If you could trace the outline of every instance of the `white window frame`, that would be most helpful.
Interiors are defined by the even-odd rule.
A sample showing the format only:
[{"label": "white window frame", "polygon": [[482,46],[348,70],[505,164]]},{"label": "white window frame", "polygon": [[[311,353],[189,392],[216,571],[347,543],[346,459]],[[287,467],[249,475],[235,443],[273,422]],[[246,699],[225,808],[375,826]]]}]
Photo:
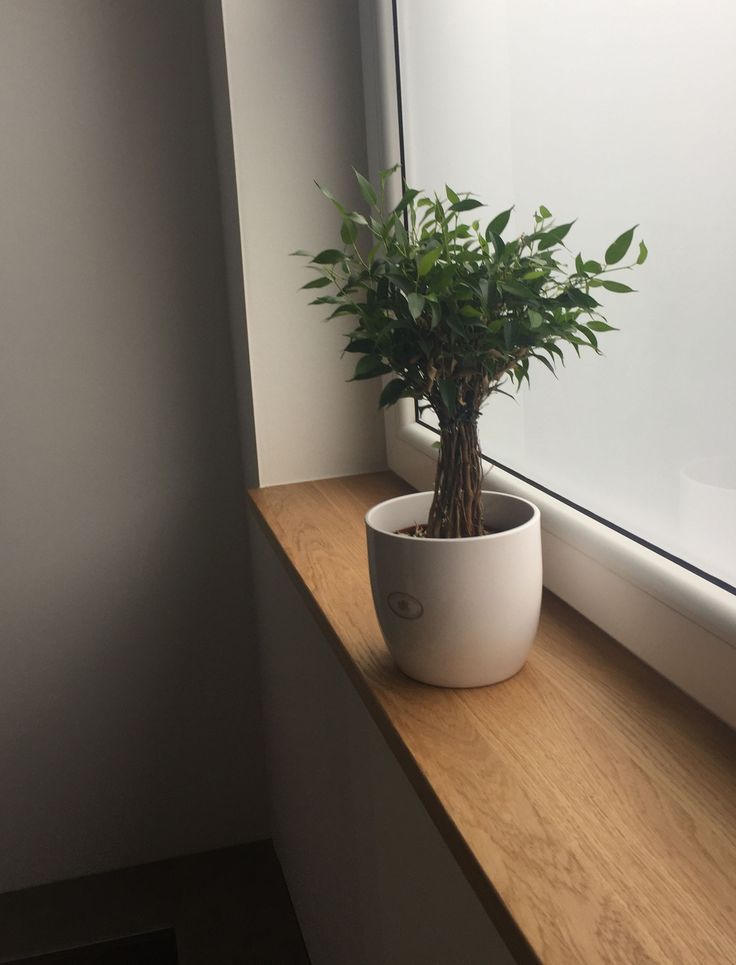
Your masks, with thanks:
[{"label": "white window frame", "polygon": [[[545,586],[730,725],[736,726],[736,596],[661,555],[498,467],[493,468],[488,488],[521,496],[534,502],[541,510]],[[360,0],[369,166],[371,177],[400,159],[400,146],[395,53],[393,0]],[[386,412],[387,457],[389,467],[417,489],[432,489],[436,459],[436,434],[416,422],[413,401],[406,399]]]}]

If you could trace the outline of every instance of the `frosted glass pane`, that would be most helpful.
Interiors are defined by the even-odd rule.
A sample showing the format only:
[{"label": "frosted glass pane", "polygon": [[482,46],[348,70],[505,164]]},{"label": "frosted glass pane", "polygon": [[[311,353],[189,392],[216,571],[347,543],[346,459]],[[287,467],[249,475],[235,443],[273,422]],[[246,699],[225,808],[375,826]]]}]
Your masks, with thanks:
[{"label": "frosted glass pane", "polygon": [[488,203],[488,216],[515,204],[510,231],[526,229],[538,204],[547,205],[561,222],[579,218],[569,240],[572,251],[599,258],[614,236],[637,222],[650,250],[650,260],[629,279],[639,294],[600,297],[609,322],[622,330],[600,338],[605,357],[571,357],[558,382],[540,365],[516,401],[493,397],[480,420],[485,453],[624,528],[732,584],[736,584],[736,318],[730,291],[734,274],[731,236],[736,222],[736,6],[726,0],[674,4],[669,0],[513,0],[399,0],[398,8],[407,177],[412,186],[441,191],[447,181],[457,190],[472,190]]}]

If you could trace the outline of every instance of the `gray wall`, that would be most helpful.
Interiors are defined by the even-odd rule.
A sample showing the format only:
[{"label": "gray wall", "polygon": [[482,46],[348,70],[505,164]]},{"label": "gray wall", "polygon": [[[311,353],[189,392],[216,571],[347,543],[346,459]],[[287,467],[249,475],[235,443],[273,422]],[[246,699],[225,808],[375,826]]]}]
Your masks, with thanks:
[{"label": "gray wall", "polygon": [[238,437],[204,34],[199,3],[177,0],[4,0],[0,4],[0,732],[0,890],[259,837],[267,833]]}]

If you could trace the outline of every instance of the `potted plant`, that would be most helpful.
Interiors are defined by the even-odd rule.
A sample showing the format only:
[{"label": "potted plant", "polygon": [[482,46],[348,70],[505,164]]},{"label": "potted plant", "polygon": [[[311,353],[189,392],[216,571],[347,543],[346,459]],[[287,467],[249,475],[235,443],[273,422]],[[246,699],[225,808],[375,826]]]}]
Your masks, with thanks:
[{"label": "potted plant", "polygon": [[446,189],[443,197],[406,187],[398,204],[386,210],[386,187],[397,168],[382,172],[378,189],[356,172],[357,183],[369,210],[364,214],[346,209],[326,188],[319,188],[340,212],[342,246],[304,255],[317,276],[302,287],[308,290],[330,289],[310,302],[330,309],[330,318],[354,317],[345,351],[358,355],[354,380],[392,375],[379,396],[382,408],[407,397],[434,411],[439,425],[439,450],[434,492],[410,495],[375,506],[366,516],[371,581],[381,629],[397,664],[410,676],[428,683],[449,686],[476,686],[504,680],[522,667],[537,631],[542,585],[539,509],[523,499],[483,490],[484,473],[477,430],[482,407],[491,396],[528,383],[532,362],[556,371],[566,345],[599,353],[598,335],[612,330],[594,294],[632,292],[629,286],[609,276],[643,263],[648,251],[641,241],[634,262],[623,266],[636,228],[625,231],[609,246],[602,261],[571,255],[565,242],[574,223],[557,224],[546,206],[538,208],[531,231],[509,240],[503,238],[512,210],[503,211],[483,225],[470,214],[483,205],[473,194]]}]

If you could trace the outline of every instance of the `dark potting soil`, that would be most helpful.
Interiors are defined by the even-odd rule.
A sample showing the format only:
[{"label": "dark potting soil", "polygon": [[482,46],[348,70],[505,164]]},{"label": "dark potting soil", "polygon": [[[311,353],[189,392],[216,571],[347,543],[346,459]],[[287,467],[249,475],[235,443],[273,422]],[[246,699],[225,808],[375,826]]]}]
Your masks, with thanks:
[{"label": "dark potting soil", "polygon": [[[417,538],[427,538],[427,524],[420,524],[416,523],[395,531],[394,531],[396,535],[405,535]],[[491,528],[486,526],[484,529],[484,535],[493,535],[503,531],[498,529]]]}]

